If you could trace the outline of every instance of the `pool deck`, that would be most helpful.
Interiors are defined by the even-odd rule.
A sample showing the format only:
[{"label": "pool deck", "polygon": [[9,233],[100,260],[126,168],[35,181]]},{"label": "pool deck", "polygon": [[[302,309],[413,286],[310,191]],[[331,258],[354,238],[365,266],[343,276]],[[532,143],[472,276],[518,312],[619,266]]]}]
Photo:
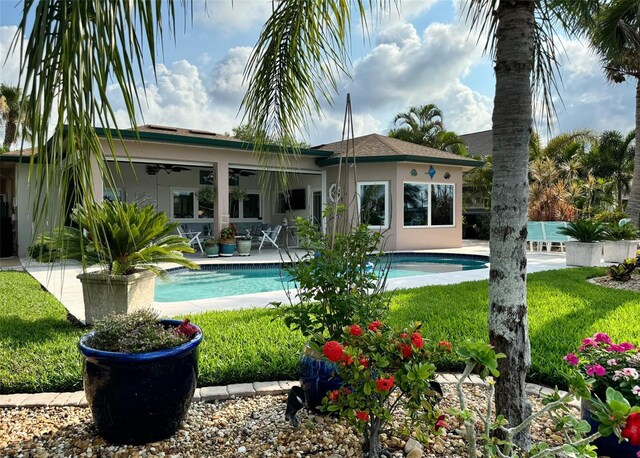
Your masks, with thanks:
[{"label": "pool deck", "polygon": [[[81,272],[81,266],[77,263],[68,263],[64,268],[59,264],[44,264],[22,258],[22,264],[26,270],[62,303],[71,315],[84,322],[84,308],[81,282],[75,277]],[[268,292],[177,302],[154,302],[154,307],[164,316],[171,316],[187,314],[191,315],[212,310],[227,310],[268,307],[271,302],[288,302],[287,297],[283,290]],[[472,270],[429,274],[391,279],[387,280],[387,289],[392,290],[410,288],[429,285],[441,285],[488,279],[489,269]],[[275,249],[266,249],[259,252],[253,249],[251,257],[204,258],[200,255],[189,255],[189,257],[200,264],[261,263],[275,263],[289,258]],[[564,253],[527,253],[528,273],[548,270],[566,268]],[[464,240],[462,248],[416,251],[427,253],[444,253],[489,255],[489,243],[484,241]]]}]

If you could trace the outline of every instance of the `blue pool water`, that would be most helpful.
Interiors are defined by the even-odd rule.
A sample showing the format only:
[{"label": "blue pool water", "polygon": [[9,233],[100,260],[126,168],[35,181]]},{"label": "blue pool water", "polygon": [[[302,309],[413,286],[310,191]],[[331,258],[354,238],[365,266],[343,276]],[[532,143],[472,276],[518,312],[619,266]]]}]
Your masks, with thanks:
[{"label": "blue pool water", "polygon": [[[202,267],[209,270],[189,271],[185,269],[173,270],[167,281],[160,280],[156,281],[155,294],[155,302],[174,302],[282,290],[288,279],[287,274],[277,265],[248,265],[236,266],[230,265],[206,265]],[[395,278],[485,268],[489,258],[481,257],[448,257],[419,254],[393,254],[388,278]]]}]

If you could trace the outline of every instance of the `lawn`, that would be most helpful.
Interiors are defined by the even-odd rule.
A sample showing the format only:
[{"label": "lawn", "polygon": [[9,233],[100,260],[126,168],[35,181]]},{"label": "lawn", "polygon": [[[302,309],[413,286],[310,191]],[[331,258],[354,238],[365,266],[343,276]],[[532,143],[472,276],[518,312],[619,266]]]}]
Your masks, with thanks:
[{"label": "lawn", "polygon": [[[531,380],[547,384],[562,383],[563,355],[577,347],[582,338],[598,331],[607,332],[616,340],[630,340],[637,343],[640,337],[640,293],[610,289],[587,283],[585,279],[604,274],[604,269],[587,268],[544,272],[530,275],[528,283],[529,316],[532,357]],[[75,390],[81,389],[81,361],[75,345],[83,330],[74,327],[65,320],[66,311],[52,296],[41,290],[39,284],[25,273],[0,272],[0,393]],[[205,336],[200,355],[200,385],[214,385],[252,381],[296,378],[296,366],[305,339],[298,333],[292,333],[278,320],[272,322],[273,312],[267,309],[224,312],[210,312],[190,317],[204,329]],[[433,340],[448,339],[456,345],[467,338],[487,340],[487,314],[488,290],[486,280],[446,286],[432,286],[399,291],[394,294],[388,323],[400,325],[413,321],[422,321],[424,333]],[[459,370],[462,366],[455,356],[437,362],[440,370]]]}]

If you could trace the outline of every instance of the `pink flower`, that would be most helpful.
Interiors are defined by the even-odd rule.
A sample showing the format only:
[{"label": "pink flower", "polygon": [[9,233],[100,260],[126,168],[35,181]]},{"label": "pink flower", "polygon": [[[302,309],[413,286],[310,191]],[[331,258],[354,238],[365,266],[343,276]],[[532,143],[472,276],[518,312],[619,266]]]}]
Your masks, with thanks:
[{"label": "pink flower", "polygon": [[633,379],[636,380],[638,379],[639,375],[636,369],[632,368],[624,368],[622,372],[625,377],[628,377]]},{"label": "pink flower", "polygon": [[596,342],[600,342],[608,344],[612,344],[612,341],[609,335],[605,333],[598,333],[594,334],[593,338]]},{"label": "pink flower", "polygon": [[569,363],[571,365],[575,366],[578,364],[579,360],[577,356],[573,353],[568,353],[563,359]]},{"label": "pink flower", "polygon": [[595,364],[587,366],[586,365],[586,369],[587,375],[592,376],[594,375],[599,376],[603,376],[607,373],[606,372],[605,368],[599,364]]},{"label": "pink flower", "polygon": [[632,393],[637,396],[640,397],[640,386],[636,385],[633,387],[632,388]]},{"label": "pink flower", "polygon": [[617,360],[615,359],[611,359],[607,360],[607,365],[612,366],[614,366],[618,364]]},{"label": "pink flower", "polygon": [[628,342],[623,342],[619,344],[620,347],[624,349],[624,351],[631,350],[632,350],[635,348],[633,344]]},{"label": "pink flower", "polygon": [[582,344],[579,349],[580,352],[584,351],[588,348],[590,347],[599,348],[598,342],[593,338],[586,338],[582,340]]},{"label": "pink flower", "polygon": [[611,352],[623,353],[627,350],[626,346],[621,345],[617,344],[612,344],[605,349],[606,351]]}]

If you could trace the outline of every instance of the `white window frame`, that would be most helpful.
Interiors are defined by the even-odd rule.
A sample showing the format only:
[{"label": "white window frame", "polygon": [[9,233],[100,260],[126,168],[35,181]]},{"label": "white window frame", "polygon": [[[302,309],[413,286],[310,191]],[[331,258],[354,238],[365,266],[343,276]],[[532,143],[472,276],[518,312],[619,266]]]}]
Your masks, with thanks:
[{"label": "white window frame", "polygon": [[[263,217],[264,203],[264,198],[263,193],[259,190],[246,190],[246,195],[253,194],[257,194],[259,202],[259,216],[256,218],[244,218],[244,201],[239,201],[239,207],[238,218],[230,218],[230,222],[257,222],[262,221]],[[229,208],[231,205],[231,194],[232,188],[229,191]]]},{"label": "white window frame", "polygon": [[357,184],[357,203],[358,213],[361,219],[361,204],[362,186],[375,186],[380,185],[384,186],[385,207],[384,212],[384,225],[376,225],[374,226],[368,225],[368,228],[372,230],[385,230],[389,228],[389,211],[390,207],[389,196],[389,181],[359,181]]},{"label": "white window frame", "polygon": [[[178,221],[190,221],[198,219],[198,205],[197,192],[199,188],[177,187],[170,187],[170,202],[171,218]],[[173,197],[175,192],[188,192],[194,194],[193,205],[193,217],[189,218],[179,218],[175,217],[174,212],[174,201]]]},{"label": "white window frame", "polygon": [[[453,183],[433,182],[403,181],[402,197],[403,195],[402,204],[403,229],[413,229],[436,228],[451,228],[456,226],[456,185]],[[429,205],[428,210],[428,225],[416,226],[408,226],[404,224],[404,188],[405,184],[411,184],[428,185],[428,190],[427,197]],[[432,225],[432,212],[433,208],[432,201],[432,190],[434,185],[442,185],[451,186],[453,189],[453,223],[450,225]]]}]

